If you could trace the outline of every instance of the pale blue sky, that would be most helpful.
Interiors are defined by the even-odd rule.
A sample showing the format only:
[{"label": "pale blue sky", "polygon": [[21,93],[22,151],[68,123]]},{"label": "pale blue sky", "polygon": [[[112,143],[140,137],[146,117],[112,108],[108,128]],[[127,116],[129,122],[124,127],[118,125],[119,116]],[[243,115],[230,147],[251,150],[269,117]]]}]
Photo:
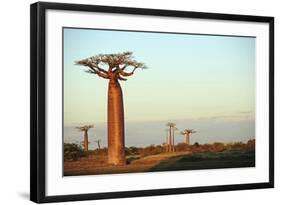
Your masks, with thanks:
[{"label": "pale blue sky", "polygon": [[115,53],[127,51],[132,51],[136,60],[145,63],[149,69],[136,71],[134,76],[128,78],[127,82],[121,82],[123,92],[126,122],[141,121],[159,121],[183,119],[218,118],[235,119],[254,118],[255,108],[255,38],[247,37],[214,36],[202,35],[170,34],[143,32],[130,32],[64,28],[64,124],[72,126],[81,123],[88,123],[105,122],[107,114],[107,80],[85,72],[86,67],[74,65],[75,61],[103,53]]}]

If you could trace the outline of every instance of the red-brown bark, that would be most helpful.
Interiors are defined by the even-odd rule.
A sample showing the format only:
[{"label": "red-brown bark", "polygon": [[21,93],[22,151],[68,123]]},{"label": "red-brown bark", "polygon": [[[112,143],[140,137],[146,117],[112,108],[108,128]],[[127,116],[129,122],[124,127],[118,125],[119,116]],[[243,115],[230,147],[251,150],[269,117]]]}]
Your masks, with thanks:
[{"label": "red-brown bark", "polygon": [[125,153],[125,141],[124,134],[125,136],[124,123],[124,116],[123,99],[121,86],[117,80],[110,80],[108,86],[108,126],[107,131],[108,129],[108,162],[109,164],[118,165],[122,165],[126,164]]}]

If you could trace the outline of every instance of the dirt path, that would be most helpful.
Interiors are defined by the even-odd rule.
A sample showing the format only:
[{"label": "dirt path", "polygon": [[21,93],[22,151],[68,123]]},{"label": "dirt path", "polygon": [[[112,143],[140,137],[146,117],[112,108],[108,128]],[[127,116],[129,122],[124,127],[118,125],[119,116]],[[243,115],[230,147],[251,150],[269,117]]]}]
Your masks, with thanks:
[{"label": "dirt path", "polygon": [[107,159],[106,155],[97,156],[91,155],[87,157],[82,158],[78,161],[66,162],[64,164],[64,175],[66,176],[83,175],[106,174],[124,173],[139,172],[145,172],[150,171],[153,167],[157,166],[161,162],[173,158],[181,156],[190,155],[190,152],[176,152],[172,153],[165,153],[156,155],[152,155],[144,157],[138,159],[139,156],[129,156],[126,158],[133,158],[129,165],[121,166],[111,166],[106,164]]}]

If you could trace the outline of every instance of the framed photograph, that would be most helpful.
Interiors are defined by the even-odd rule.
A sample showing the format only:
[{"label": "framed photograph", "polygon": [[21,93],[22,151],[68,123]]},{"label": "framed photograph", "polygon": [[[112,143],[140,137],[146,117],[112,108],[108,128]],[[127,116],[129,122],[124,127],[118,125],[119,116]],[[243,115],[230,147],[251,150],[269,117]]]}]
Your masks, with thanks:
[{"label": "framed photograph", "polygon": [[176,194],[266,188],[274,188],[274,17],[225,14],[134,8],[40,2],[31,5],[31,139],[30,196],[31,200],[38,203]]}]

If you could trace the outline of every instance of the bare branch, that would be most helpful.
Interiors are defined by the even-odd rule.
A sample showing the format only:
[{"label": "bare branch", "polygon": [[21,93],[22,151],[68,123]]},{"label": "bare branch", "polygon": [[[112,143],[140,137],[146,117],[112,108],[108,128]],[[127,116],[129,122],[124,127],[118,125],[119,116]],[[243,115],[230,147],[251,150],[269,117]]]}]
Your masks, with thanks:
[{"label": "bare branch", "polygon": [[122,77],[119,75],[118,74],[118,79],[124,81],[128,80],[127,79]]},{"label": "bare branch", "polygon": [[86,72],[91,74],[95,74],[99,76],[100,77],[107,79],[109,78],[108,75],[99,71],[94,69],[89,69],[91,70],[87,70]]},{"label": "bare branch", "polygon": [[95,72],[97,72],[97,70],[104,73],[104,74],[108,74],[108,71],[105,70],[100,67],[99,65],[101,61],[99,58],[95,57],[90,57],[92,58],[89,58],[74,62],[77,64],[75,65],[81,65],[86,66],[93,70]]},{"label": "bare branch", "polygon": [[124,65],[121,69],[120,67],[121,70],[126,70],[124,69],[128,66],[126,65]]},{"label": "bare branch", "polygon": [[123,69],[118,69],[118,71],[122,76],[126,77],[130,76],[134,74],[134,71],[139,67],[135,67],[132,72],[129,72],[129,73],[122,70]]},{"label": "bare branch", "polygon": [[88,66],[92,69],[97,69],[101,72],[106,73],[104,74],[108,74],[108,71],[105,70],[94,64],[90,64],[92,63],[88,64]]},{"label": "bare branch", "polygon": [[99,76],[106,79],[109,79],[109,76],[108,75],[98,71],[97,74]]},{"label": "bare branch", "polygon": [[[148,68],[142,63],[140,63],[133,60],[134,61],[128,62],[127,61],[127,65],[126,63],[121,69],[118,65],[117,68],[118,74],[119,72],[122,76],[127,77],[133,75],[136,69],[139,68],[143,69]],[[131,72],[127,72],[123,71],[129,66],[130,66],[134,67],[132,71]]]}]

